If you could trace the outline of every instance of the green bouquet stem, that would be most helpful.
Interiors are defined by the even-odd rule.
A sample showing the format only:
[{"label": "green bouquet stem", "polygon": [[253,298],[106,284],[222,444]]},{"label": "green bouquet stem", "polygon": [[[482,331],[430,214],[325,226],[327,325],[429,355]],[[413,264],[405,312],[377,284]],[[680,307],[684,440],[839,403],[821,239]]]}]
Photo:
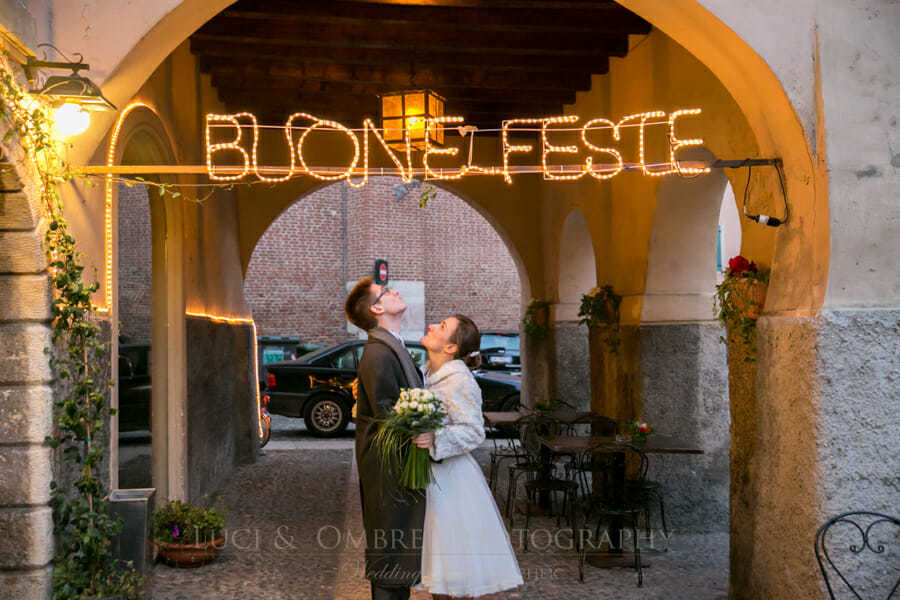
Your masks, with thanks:
[{"label": "green bouquet stem", "polygon": [[428,450],[414,445],[410,445],[410,449],[406,454],[400,476],[400,484],[404,487],[415,490],[426,489],[430,479],[430,455]]}]

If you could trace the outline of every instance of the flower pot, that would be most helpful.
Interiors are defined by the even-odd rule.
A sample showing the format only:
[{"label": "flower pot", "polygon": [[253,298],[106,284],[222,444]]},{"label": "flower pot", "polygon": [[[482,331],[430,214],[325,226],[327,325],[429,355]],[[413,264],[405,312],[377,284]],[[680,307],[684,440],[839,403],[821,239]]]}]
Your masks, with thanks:
[{"label": "flower pot", "polygon": [[159,542],[155,542],[159,553],[165,563],[170,566],[178,568],[194,568],[199,567],[215,559],[218,555],[225,538],[221,537],[209,542],[201,542],[190,544],[183,544]]},{"label": "flower pot", "polygon": [[758,319],[763,309],[767,292],[767,285],[760,280],[748,278],[736,278],[732,285],[733,289],[731,296],[735,309],[743,316],[750,319]]}]

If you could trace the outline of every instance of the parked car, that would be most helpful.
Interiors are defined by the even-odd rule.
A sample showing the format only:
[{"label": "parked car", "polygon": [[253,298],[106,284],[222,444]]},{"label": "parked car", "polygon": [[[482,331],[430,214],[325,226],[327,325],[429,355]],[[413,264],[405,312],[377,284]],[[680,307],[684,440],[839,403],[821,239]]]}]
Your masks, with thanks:
[{"label": "parked car", "polygon": [[519,336],[518,332],[500,331],[482,331],[481,336],[481,342],[480,349],[482,357],[482,369],[495,370],[517,371],[521,369]]},{"label": "parked car", "polygon": [[[267,407],[270,413],[303,418],[310,433],[322,437],[333,437],[344,431],[352,418],[351,414],[354,403],[351,388],[357,376],[357,367],[365,344],[365,340],[354,340],[325,347],[296,359],[268,364],[265,393],[269,398]],[[477,371],[475,376],[482,391],[484,411],[514,410],[519,406],[520,378],[510,374]],[[406,342],[407,349],[418,366],[423,365],[427,357],[426,349],[419,342]]]},{"label": "parked car", "polygon": [[299,342],[298,338],[283,336],[258,336],[257,340],[258,366],[259,371],[258,376],[260,383],[260,389],[264,388],[266,374],[265,365],[270,363],[293,359],[298,356],[297,349]]},{"label": "parked car", "polygon": [[146,430],[150,430],[150,416],[152,392],[150,344],[119,344],[118,364],[119,406],[118,410],[119,426],[119,432]]}]

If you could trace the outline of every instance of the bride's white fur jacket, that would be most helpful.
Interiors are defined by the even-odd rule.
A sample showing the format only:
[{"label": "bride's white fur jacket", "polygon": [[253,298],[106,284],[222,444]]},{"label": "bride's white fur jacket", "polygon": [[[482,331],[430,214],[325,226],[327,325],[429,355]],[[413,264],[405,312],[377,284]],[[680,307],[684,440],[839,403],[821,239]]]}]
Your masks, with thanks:
[{"label": "bride's white fur jacket", "polygon": [[443,427],[436,431],[434,444],[430,451],[432,458],[438,460],[467,453],[479,446],[485,438],[481,390],[471,372],[462,360],[456,359],[443,364],[435,373],[426,373],[425,383],[427,388],[443,402],[443,407],[448,416]]}]

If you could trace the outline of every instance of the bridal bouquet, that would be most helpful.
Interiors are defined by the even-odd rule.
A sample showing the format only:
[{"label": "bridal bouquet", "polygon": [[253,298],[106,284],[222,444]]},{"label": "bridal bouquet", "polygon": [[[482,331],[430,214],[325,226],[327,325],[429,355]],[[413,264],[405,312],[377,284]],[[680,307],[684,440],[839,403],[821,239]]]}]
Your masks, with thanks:
[{"label": "bridal bouquet", "polygon": [[415,490],[425,489],[430,481],[431,473],[429,451],[412,443],[411,437],[441,428],[446,416],[440,400],[427,390],[419,388],[408,389],[404,388],[391,413],[380,422],[380,426],[374,440],[382,467],[391,473],[399,475],[399,483],[403,487]]}]

